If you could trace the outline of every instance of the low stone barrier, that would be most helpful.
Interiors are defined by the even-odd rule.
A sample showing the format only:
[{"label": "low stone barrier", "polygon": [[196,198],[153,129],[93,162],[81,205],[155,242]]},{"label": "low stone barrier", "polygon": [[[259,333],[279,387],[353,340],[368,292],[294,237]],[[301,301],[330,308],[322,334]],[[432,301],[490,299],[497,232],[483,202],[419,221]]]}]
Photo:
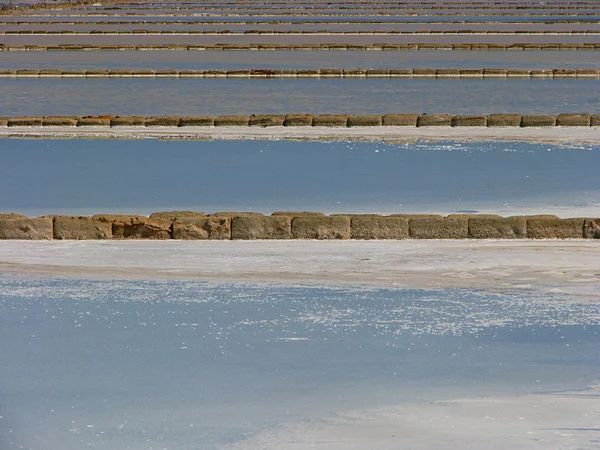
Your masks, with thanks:
[{"label": "low stone barrier", "polygon": [[136,30],[11,30],[0,31],[0,35],[28,35],[61,36],[66,34],[70,35],[87,36],[112,35],[146,35],[150,36],[173,35],[209,35],[232,36],[265,35],[290,35],[317,36],[321,35],[342,36],[370,35],[393,36],[418,36],[422,35],[435,36],[460,36],[471,35],[506,36],[529,35],[543,36],[548,35],[562,35],[573,36],[596,35],[600,34],[600,30],[595,29],[581,30],[461,30],[421,30],[417,31],[395,30],[322,30],[315,31],[309,30],[242,30],[238,31],[222,30],[144,30],[138,29]]},{"label": "low stone barrier", "polygon": [[164,69],[160,70],[142,69],[96,69],[92,70],[28,69],[0,69],[0,77],[19,78],[133,78],[143,77],[160,78],[166,77],[177,78],[320,78],[426,78],[432,79],[463,78],[468,79],[508,77],[513,78],[598,78],[600,74],[600,68],[554,68],[540,69],[486,68],[457,69],[447,68],[420,68],[354,69],[332,68],[308,69],[234,69],[230,70],[216,69],[196,69],[190,70]]},{"label": "low stone barrier", "polygon": [[590,43],[572,44],[558,43],[554,44],[546,43],[540,44],[518,43],[509,44],[499,43],[465,43],[461,44],[439,43],[420,43],[398,44],[379,43],[360,45],[349,43],[289,44],[138,44],[112,44],[104,45],[82,44],[38,45],[0,44],[0,51],[166,51],[274,51],[370,51],[374,50],[385,51],[536,51],[544,50],[559,51],[595,51],[600,50],[600,43],[588,42]]},{"label": "low stone barrier", "polygon": [[24,117],[0,117],[0,127],[177,127],[338,127],[375,127],[379,126],[394,127],[425,127],[434,126],[457,127],[579,127],[600,126],[600,114],[523,115],[519,114],[465,115],[439,114],[379,114],[353,115],[343,114],[339,115],[331,114],[318,115],[306,114],[290,114],[286,115],[268,114],[247,115],[204,116],[155,116],[151,117],[135,116],[87,116],[79,118],[72,116]]}]

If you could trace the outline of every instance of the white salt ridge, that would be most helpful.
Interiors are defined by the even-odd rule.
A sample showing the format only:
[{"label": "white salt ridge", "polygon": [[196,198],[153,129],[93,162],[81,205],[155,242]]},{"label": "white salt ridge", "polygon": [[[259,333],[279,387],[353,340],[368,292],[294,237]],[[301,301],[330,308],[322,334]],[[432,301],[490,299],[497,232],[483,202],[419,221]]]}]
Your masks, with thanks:
[{"label": "white salt ridge", "polygon": [[361,449],[395,450],[404,448],[417,450],[444,449],[498,449],[502,448],[519,449],[600,449],[600,386],[593,386],[589,390],[518,396],[468,398],[446,401],[437,401],[342,413],[323,421],[287,425],[279,428],[269,429],[245,441],[223,448],[231,450],[251,449],[272,450],[299,450],[303,449],[332,450]]},{"label": "white salt ridge", "polygon": [[298,283],[342,283],[346,285],[366,285],[429,289],[454,288],[511,289],[529,289],[574,295],[596,302],[600,291],[600,261],[599,240],[436,240],[374,241],[85,241],[0,241],[0,272],[23,272],[88,278],[226,280]]}]

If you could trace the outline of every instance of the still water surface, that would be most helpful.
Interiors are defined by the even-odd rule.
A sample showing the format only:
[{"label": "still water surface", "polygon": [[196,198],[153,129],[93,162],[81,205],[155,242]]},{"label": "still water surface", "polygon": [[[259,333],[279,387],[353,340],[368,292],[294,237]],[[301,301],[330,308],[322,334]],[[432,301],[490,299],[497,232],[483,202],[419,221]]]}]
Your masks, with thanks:
[{"label": "still water surface", "polygon": [[270,141],[170,141],[36,140],[0,139],[0,212],[21,212],[31,214],[92,214],[100,212],[149,213],[159,210],[182,208],[209,212],[250,210],[267,213],[279,210],[319,210],[327,212],[368,212],[372,213],[490,211],[503,214],[527,213],[552,213],[598,217],[600,190],[596,169],[600,166],[600,148],[593,146],[574,147],[508,142],[459,143],[453,142],[404,144]]}]

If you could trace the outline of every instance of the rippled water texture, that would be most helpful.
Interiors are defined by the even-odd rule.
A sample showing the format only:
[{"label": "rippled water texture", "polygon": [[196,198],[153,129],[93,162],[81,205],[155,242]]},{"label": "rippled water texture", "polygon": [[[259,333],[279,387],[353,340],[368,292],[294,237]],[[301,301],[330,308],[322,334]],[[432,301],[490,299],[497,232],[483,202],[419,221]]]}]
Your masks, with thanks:
[{"label": "rippled water texture", "polygon": [[600,319],[596,305],[573,303],[564,298],[526,293],[487,293],[472,291],[432,291],[217,284],[197,282],[97,281],[4,277],[0,278],[0,395],[2,399],[0,442],[2,448],[64,449],[97,448],[214,448],[248,438],[264,429],[309,419],[316,425],[338,411],[478,395],[515,395],[585,387],[598,378],[598,335]]}]

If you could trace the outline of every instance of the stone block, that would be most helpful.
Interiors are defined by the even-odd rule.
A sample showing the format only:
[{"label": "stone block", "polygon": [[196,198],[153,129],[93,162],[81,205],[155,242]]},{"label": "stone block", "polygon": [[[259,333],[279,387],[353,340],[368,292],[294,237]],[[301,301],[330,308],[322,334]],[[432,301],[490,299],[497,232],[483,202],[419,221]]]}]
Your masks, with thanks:
[{"label": "stone block", "polygon": [[96,126],[109,127],[111,123],[112,116],[99,116],[95,117],[87,116],[79,119],[77,123],[77,127],[88,126]]},{"label": "stone block", "polygon": [[425,114],[419,116],[417,122],[417,127],[436,126],[451,126],[451,122],[453,116],[449,114]]},{"label": "stone block", "polygon": [[106,214],[97,214],[92,218],[105,222],[111,223],[112,227],[113,238],[118,239],[170,239],[172,223],[170,220],[164,220],[150,219],[144,216],[134,215]]},{"label": "stone block", "polygon": [[285,119],[285,115],[251,115],[249,121],[249,126],[254,127],[264,127],[283,126]]},{"label": "stone block", "polygon": [[463,127],[478,126],[483,127],[487,126],[487,116],[480,116],[462,115],[452,116],[451,126],[456,127]]},{"label": "stone block", "polygon": [[351,217],[351,239],[363,239],[367,240],[374,239],[405,239],[409,237],[409,227],[408,220],[402,217],[398,217],[369,215],[361,216],[357,215]]},{"label": "stone block", "polygon": [[88,217],[54,216],[54,239],[63,240],[97,240],[112,239],[112,224]]},{"label": "stone block", "polygon": [[53,222],[51,218],[47,217],[33,218],[19,217],[11,218],[0,218],[0,240],[8,239],[25,240],[51,240],[53,237]]},{"label": "stone block", "polygon": [[600,239],[600,218],[589,218],[584,220],[584,238],[591,239]]},{"label": "stone block", "polygon": [[347,126],[350,127],[378,126],[382,125],[382,115],[351,115],[348,119]]},{"label": "stone block", "polygon": [[145,121],[145,127],[178,127],[180,120],[180,116],[155,116],[153,117],[147,117]]},{"label": "stone block", "polygon": [[586,127],[590,126],[590,114],[559,114],[556,119],[556,126],[582,126]]},{"label": "stone block", "polygon": [[184,116],[180,118],[179,127],[204,126],[214,126],[215,118],[214,116]]},{"label": "stone block", "polygon": [[548,115],[526,115],[521,118],[521,127],[551,127],[556,125],[556,116]]},{"label": "stone block", "polygon": [[110,126],[113,127],[120,127],[145,126],[146,118],[142,116],[118,116],[111,119]]},{"label": "stone block", "polygon": [[469,231],[468,224],[468,219],[464,218],[411,218],[409,221],[409,234],[411,238],[420,239],[461,239],[468,238]]},{"label": "stone block", "polygon": [[527,237],[535,239],[549,239],[584,238],[584,225],[585,219],[581,218],[563,219],[539,218],[527,218]]},{"label": "stone block", "polygon": [[488,117],[487,126],[490,127],[521,127],[521,122],[522,116],[518,114],[493,114]]},{"label": "stone block", "polygon": [[313,120],[313,127],[346,127],[348,121],[349,115],[338,115],[327,114],[323,115],[316,116]]},{"label": "stone block", "polygon": [[228,115],[224,116],[219,116],[214,119],[214,126],[218,127],[227,126],[248,126],[250,120],[249,116],[237,115]]},{"label": "stone block", "polygon": [[527,235],[527,219],[524,217],[510,217],[506,218],[500,217],[472,217],[468,219],[469,229],[469,237],[476,239],[514,239],[525,238]]},{"label": "stone block", "polygon": [[287,127],[298,126],[312,126],[315,115],[309,114],[288,114],[285,118],[283,125]]},{"label": "stone block", "polygon": [[163,211],[152,213],[148,218],[152,220],[167,221],[174,221],[179,219],[190,218],[202,218],[206,217],[205,213],[201,212],[189,211]]},{"label": "stone block", "polygon": [[387,114],[382,117],[382,126],[409,126],[416,127],[419,114]]},{"label": "stone block", "polygon": [[172,226],[173,230],[172,235],[173,239],[192,240],[229,240],[231,237],[231,218],[227,217],[185,217],[176,219]]},{"label": "stone block", "polygon": [[280,216],[241,216],[233,217],[231,228],[231,239],[238,240],[271,239],[291,239],[291,218],[282,215]]},{"label": "stone block", "polygon": [[315,216],[299,216],[293,218],[291,227],[293,239],[350,239],[350,217],[346,216],[327,216],[323,217]]},{"label": "stone block", "polygon": [[7,126],[10,127],[26,126],[37,127],[42,126],[43,121],[43,117],[30,117],[24,116],[26,117],[15,117],[7,119]]},{"label": "stone block", "polygon": [[68,117],[54,116],[52,117],[45,117],[42,122],[42,126],[46,127],[50,126],[55,126],[59,127],[63,126],[76,126],[78,119],[77,117]]}]

